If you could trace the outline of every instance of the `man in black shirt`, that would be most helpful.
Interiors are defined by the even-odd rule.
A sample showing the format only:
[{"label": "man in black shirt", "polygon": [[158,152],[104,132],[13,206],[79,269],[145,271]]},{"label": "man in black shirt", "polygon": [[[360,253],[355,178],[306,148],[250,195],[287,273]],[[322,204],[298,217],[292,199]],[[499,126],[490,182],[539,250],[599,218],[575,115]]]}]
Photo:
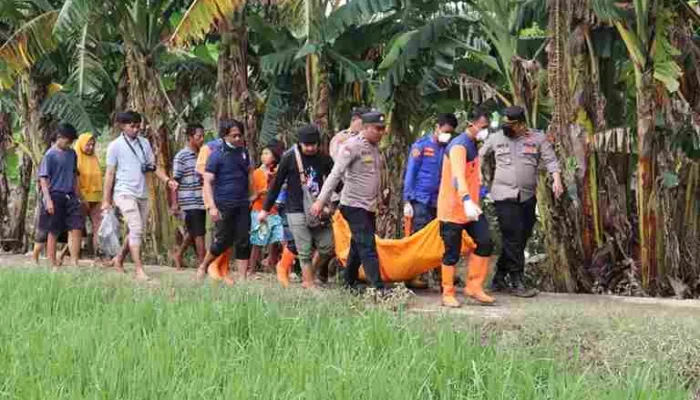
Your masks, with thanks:
[{"label": "man in black shirt", "polygon": [[[329,156],[320,153],[319,145],[320,141],[320,133],[315,126],[305,126],[298,131],[299,143],[285,153],[280,162],[275,180],[267,195],[263,208],[259,215],[259,220],[263,222],[274,205],[283,184],[287,184],[287,199],[285,208],[290,229],[292,233],[302,268],[303,288],[314,288],[314,268],[327,262],[334,253],[333,233],[329,222],[318,226],[312,221],[308,220],[304,204],[304,190],[308,190],[312,203],[318,195],[326,177],[334,166]],[[312,257],[314,248],[318,251],[318,256],[312,266]],[[298,173],[301,166],[302,174]]]}]

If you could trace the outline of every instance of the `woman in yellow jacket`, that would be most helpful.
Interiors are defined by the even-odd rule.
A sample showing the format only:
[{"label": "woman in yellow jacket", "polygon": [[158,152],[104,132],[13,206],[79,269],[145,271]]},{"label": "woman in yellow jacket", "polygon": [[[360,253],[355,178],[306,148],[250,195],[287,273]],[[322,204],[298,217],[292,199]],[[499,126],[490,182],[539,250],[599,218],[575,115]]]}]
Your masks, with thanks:
[{"label": "woman in yellow jacket", "polygon": [[98,236],[98,232],[101,221],[101,208],[103,184],[102,172],[98,158],[95,153],[96,139],[94,135],[90,132],[86,132],[80,135],[75,145],[75,150],[77,154],[77,160],[79,176],[79,187],[85,210],[86,218],[91,221],[93,245],[96,256],[99,247]]}]

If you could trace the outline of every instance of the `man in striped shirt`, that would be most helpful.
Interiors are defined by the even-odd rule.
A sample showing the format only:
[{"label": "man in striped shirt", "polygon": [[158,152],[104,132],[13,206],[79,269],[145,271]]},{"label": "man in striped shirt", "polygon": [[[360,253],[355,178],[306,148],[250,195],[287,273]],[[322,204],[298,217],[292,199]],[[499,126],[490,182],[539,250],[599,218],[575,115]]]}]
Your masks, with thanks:
[{"label": "man in striped shirt", "polygon": [[[201,124],[191,124],[187,126],[186,132],[188,141],[186,146],[176,154],[173,164],[173,177],[179,184],[177,191],[173,193],[171,208],[174,215],[184,214],[187,233],[182,243],[173,256],[177,270],[182,269],[182,256],[187,247],[194,243],[199,266],[203,261],[206,251],[205,245],[206,223],[206,213],[204,205],[202,190],[203,183],[202,177],[195,169],[199,151],[204,141],[204,130]],[[198,277],[204,277],[206,271],[198,270]]]}]

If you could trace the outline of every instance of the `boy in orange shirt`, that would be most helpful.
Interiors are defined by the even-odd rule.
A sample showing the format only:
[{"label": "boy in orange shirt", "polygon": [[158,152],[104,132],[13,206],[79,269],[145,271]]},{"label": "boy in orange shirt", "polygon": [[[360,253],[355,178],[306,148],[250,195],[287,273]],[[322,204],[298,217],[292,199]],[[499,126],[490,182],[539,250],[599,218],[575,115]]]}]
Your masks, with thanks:
[{"label": "boy in orange shirt", "polygon": [[443,306],[456,308],[460,306],[455,293],[454,283],[455,267],[461,256],[462,231],[467,231],[477,246],[470,258],[467,270],[464,294],[482,304],[492,304],[495,300],[483,292],[483,284],[488,275],[489,259],[493,251],[493,244],[490,235],[488,223],[479,206],[481,183],[476,137],[479,131],[489,126],[489,115],[483,110],[475,110],[470,127],[450,142],[445,150],[438,198],[437,217],[440,222],[440,234],[445,247],[441,271],[443,292],[442,301]]}]

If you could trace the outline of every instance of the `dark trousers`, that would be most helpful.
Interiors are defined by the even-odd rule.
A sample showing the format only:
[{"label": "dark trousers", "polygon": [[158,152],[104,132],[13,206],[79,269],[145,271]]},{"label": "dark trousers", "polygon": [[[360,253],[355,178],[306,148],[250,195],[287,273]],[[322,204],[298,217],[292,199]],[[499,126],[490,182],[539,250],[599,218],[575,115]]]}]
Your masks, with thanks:
[{"label": "dark trousers", "polygon": [[488,221],[484,215],[482,214],[477,221],[470,222],[465,224],[460,224],[440,221],[440,235],[443,241],[445,249],[442,263],[447,266],[455,266],[458,262],[462,253],[462,232],[466,231],[476,245],[476,249],[474,250],[474,254],[481,257],[490,257],[493,251],[493,243],[491,239]]},{"label": "dark trousers", "polygon": [[525,246],[531,235],[536,221],[536,198],[534,197],[524,202],[519,202],[514,200],[496,201],[495,206],[502,238],[502,251],[497,263],[497,275],[503,277],[509,274],[512,275],[517,274],[523,276],[525,263],[524,256]]},{"label": "dark trousers", "polygon": [[429,224],[433,220],[436,218],[437,213],[437,209],[426,204],[421,203],[414,201],[410,201],[414,211],[412,225],[412,234],[420,230]]},{"label": "dark trousers", "polygon": [[351,233],[351,238],[350,249],[346,265],[346,273],[345,277],[346,285],[352,287],[357,283],[360,264],[362,265],[366,276],[370,284],[376,288],[383,288],[383,284],[381,280],[375,236],[376,228],[376,214],[361,208],[341,206],[340,209],[342,215],[349,225]]}]

